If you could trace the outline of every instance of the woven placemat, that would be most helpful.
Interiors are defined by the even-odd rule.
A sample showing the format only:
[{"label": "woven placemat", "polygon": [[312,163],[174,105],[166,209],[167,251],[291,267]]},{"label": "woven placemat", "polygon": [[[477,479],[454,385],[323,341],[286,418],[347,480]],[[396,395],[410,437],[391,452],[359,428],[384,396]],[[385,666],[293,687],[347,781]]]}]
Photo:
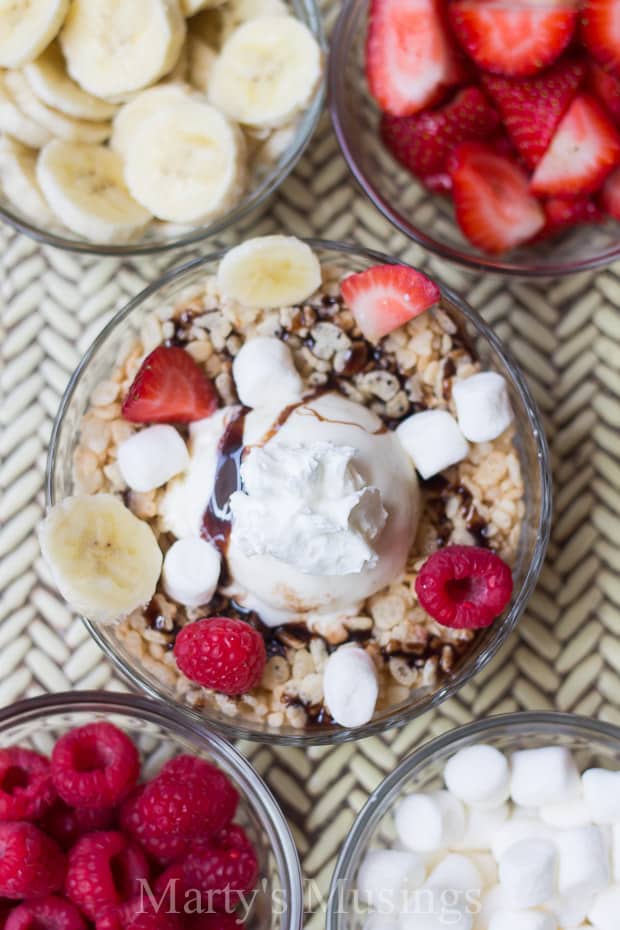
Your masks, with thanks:
[{"label": "woven placemat", "polygon": [[[302,750],[243,744],[244,751],[267,780],[289,815],[307,878],[315,882],[315,898],[326,891],[336,854],[368,792],[420,741],[473,718],[520,709],[558,708],[620,723],[620,415],[620,264],[601,272],[536,283],[477,276],[424,254],[386,223],[353,185],[325,115],[305,157],[252,230],[256,234],[278,231],[356,241],[423,266],[458,291],[495,327],[524,369],[542,412],[552,452],[555,483],[555,515],[551,545],[540,583],[515,636],[481,675],[439,710],[396,731],[356,743]],[[0,652],[0,705],[45,691],[85,688],[124,688],[94,642],[43,580],[34,528],[43,513],[46,449],[60,396],[80,356],[109,316],[164,269],[192,254],[148,257],[134,261],[80,257],[43,247],[0,226]],[[323,915],[317,910],[307,923],[312,930],[323,928]],[[338,5],[328,0],[325,11],[328,27]]]}]

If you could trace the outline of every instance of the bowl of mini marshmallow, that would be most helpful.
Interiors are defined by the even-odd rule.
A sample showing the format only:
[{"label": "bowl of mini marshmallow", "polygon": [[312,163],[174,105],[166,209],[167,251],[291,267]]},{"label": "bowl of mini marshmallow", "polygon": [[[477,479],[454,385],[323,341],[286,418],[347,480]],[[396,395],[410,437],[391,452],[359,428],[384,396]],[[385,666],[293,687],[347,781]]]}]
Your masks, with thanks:
[{"label": "bowl of mini marshmallow", "polygon": [[576,930],[593,926],[597,930],[617,930],[620,904],[620,729],[610,724],[570,714],[533,712],[498,716],[450,731],[413,752],[376,789],[358,816],[338,860],[331,885],[326,930],[547,930]]}]

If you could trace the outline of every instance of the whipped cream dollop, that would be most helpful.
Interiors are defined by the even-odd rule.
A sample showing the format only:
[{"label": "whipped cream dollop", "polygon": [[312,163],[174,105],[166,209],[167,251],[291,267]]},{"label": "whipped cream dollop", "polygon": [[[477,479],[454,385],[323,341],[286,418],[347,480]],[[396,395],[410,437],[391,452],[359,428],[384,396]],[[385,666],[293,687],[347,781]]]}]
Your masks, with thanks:
[{"label": "whipped cream dollop", "polygon": [[269,555],[309,575],[343,575],[359,573],[366,567],[376,567],[379,557],[372,544],[386,523],[387,516],[378,487],[366,485],[355,465],[356,448],[327,441],[292,444],[274,442],[250,450],[241,467],[243,490],[233,493],[230,502],[237,545],[246,557]]}]

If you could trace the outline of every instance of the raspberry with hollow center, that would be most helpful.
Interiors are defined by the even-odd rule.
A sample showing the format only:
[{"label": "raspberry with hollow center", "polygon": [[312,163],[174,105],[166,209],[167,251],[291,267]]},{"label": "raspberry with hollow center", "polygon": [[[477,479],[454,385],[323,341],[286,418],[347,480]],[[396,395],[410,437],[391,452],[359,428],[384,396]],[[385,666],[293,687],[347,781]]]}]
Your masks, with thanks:
[{"label": "raspberry with hollow center", "polygon": [[478,547],[454,545],[441,549],[431,555],[423,565],[416,579],[415,588],[420,604],[432,618],[442,625],[457,629],[476,629],[489,626],[504,610],[511,598],[513,581],[510,568],[500,557],[486,549]]},{"label": "raspberry with hollow center", "polygon": [[116,811],[112,808],[73,808],[59,800],[54,805],[44,816],[40,823],[41,828],[56,840],[62,848],[66,850],[70,849],[81,836],[95,831],[113,829],[116,822]]},{"label": "raspberry with hollow center", "polygon": [[258,877],[258,862],[254,848],[245,832],[240,826],[234,824],[225,828],[211,841],[205,844],[199,843],[195,845],[183,863],[183,875],[185,888],[200,892],[204,899],[212,901],[213,907],[219,910],[227,910],[236,906],[240,900],[240,896],[252,890]]},{"label": "raspberry with hollow center", "polygon": [[165,906],[155,913],[146,895],[139,895],[120,905],[105,909],[96,920],[96,930],[181,930],[185,925],[176,914],[166,912]]},{"label": "raspberry with hollow center", "polygon": [[57,795],[53,785],[49,760],[32,750],[16,747],[0,749],[0,820],[6,821],[27,820],[35,820],[41,817],[52,805]]},{"label": "raspberry with hollow center", "polygon": [[93,808],[112,807],[124,799],[135,785],[139,776],[140,766],[138,751],[129,737],[117,727],[106,722],[96,722],[75,729],[63,735],[53,749],[51,761],[53,782],[60,797],[68,804],[78,808]]},{"label": "raspberry with hollow center", "polygon": [[177,636],[174,648],[174,654],[180,671],[188,678],[204,687],[230,695],[236,695],[248,692],[259,683],[266,663],[266,652],[263,638],[252,626],[241,620],[223,617],[213,617],[198,620],[185,626]]},{"label": "raspberry with hollow center", "polygon": [[55,842],[34,825],[26,822],[0,823],[0,897],[16,899],[46,896],[58,890],[62,887],[66,871],[66,862],[64,854]]},{"label": "raspberry with hollow center", "polygon": [[75,905],[61,897],[52,895],[30,901],[24,902],[13,910],[7,920],[4,930],[86,930],[86,924]]},{"label": "raspberry with hollow center", "polygon": [[65,887],[66,894],[86,916],[93,920],[107,907],[121,904],[140,892],[140,880],[149,878],[149,865],[143,852],[120,832],[96,832],[80,838],[70,852]]}]

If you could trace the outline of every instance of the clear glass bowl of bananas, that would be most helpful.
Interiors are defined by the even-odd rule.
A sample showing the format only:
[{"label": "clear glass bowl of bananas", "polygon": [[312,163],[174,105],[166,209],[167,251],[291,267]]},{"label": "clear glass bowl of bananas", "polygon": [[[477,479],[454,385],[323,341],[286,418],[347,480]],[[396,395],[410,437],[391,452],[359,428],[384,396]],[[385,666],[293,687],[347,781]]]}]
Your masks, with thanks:
[{"label": "clear glass bowl of bananas", "polygon": [[0,217],[25,234],[57,247],[80,252],[113,255],[139,254],[181,247],[212,237],[251,214],[253,218],[292,169],[312,135],[322,106],[324,58],[320,15],[315,0],[133,0],[18,0],[0,7],[0,113]]}]

